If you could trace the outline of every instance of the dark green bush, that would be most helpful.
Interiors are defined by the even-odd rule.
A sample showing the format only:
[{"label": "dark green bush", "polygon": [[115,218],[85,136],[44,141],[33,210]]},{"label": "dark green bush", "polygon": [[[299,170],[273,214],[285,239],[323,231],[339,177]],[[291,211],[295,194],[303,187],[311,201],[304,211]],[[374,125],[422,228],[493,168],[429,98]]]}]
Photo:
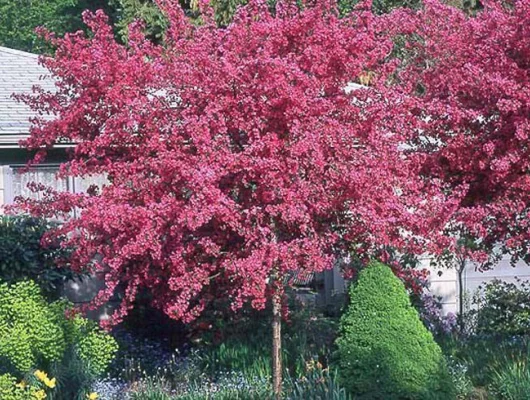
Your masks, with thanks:
[{"label": "dark green bush", "polygon": [[24,216],[0,216],[0,280],[7,283],[12,283],[27,279],[30,279],[37,283],[48,297],[56,297],[59,289],[64,281],[72,278],[73,274],[69,269],[56,267],[55,260],[65,255],[65,251],[59,247],[59,239],[54,243],[50,243],[49,246],[42,246],[41,241],[43,236],[49,229],[53,227],[53,223],[40,219]]},{"label": "dark green bush", "polygon": [[516,279],[516,283],[511,283],[496,279],[481,286],[479,292],[473,299],[473,305],[477,307],[468,313],[466,320],[474,322],[474,329],[476,334],[483,335],[505,336],[530,335],[530,282]]},{"label": "dark green bush", "polygon": [[411,305],[409,297],[403,284],[393,273],[389,267],[373,261],[369,266],[362,270],[357,281],[350,289],[350,303],[341,320],[340,335],[337,341],[338,351],[340,382],[343,386],[359,399],[383,399],[387,400],[400,399],[435,399],[446,400],[454,398],[453,388],[441,350],[434,340],[432,335],[421,322],[417,312]]}]

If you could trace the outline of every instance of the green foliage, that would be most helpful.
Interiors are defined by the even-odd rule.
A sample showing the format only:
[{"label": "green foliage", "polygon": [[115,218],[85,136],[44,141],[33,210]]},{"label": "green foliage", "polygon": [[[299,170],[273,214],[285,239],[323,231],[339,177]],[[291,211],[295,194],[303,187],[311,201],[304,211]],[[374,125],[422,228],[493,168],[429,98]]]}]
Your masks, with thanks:
[{"label": "green foliage", "polygon": [[489,336],[484,337],[478,336],[470,336],[472,337],[457,339],[450,343],[445,343],[444,349],[445,353],[449,354],[453,362],[465,366],[466,372],[466,376],[470,378],[475,387],[487,387],[496,379],[499,372],[507,368],[507,366],[521,362],[526,362],[530,353],[530,345],[527,339],[523,338],[507,338],[501,339]]},{"label": "green foliage", "polygon": [[[140,368],[126,374],[135,377],[135,392],[131,399],[185,399],[189,400],[202,399],[252,399],[261,400],[272,399],[271,380],[271,346],[269,310],[260,311],[244,310],[236,320],[229,318],[224,319],[225,314],[210,313],[197,324],[202,333],[194,335],[195,348],[183,359],[177,354],[175,359],[159,367],[157,372],[147,377]],[[334,374],[330,374],[324,367],[328,365],[337,326],[336,321],[322,316],[313,310],[293,304],[289,318],[283,325],[283,361],[285,381],[285,399],[303,399],[346,400],[345,393],[338,385]],[[314,360],[307,364],[306,360]]]},{"label": "green foliage", "polygon": [[156,42],[160,42],[168,26],[168,22],[166,18],[153,0],[110,0],[110,4],[116,9],[116,26],[120,37],[126,42],[128,34],[128,25],[136,20],[142,20],[145,24],[145,31],[147,36]]},{"label": "green foliage", "polygon": [[488,399],[511,400],[523,400],[530,399],[530,344],[527,339],[515,338],[506,338],[501,340],[497,338],[476,336],[459,343],[453,351],[457,357],[465,363],[468,369],[468,375],[476,387],[486,387],[490,395]]},{"label": "green foliage", "polygon": [[454,397],[452,386],[441,350],[420,320],[417,312],[411,305],[409,297],[403,284],[393,273],[389,267],[373,261],[368,267],[361,271],[357,283],[350,288],[350,305],[341,319],[340,337],[337,341],[341,383],[350,393],[354,394],[360,399],[445,399],[450,399]]},{"label": "green foliage", "polygon": [[152,383],[150,383],[141,389],[132,393],[130,398],[133,400],[171,400],[171,396],[167,393],[161,388]]},{"label": "green foliage", "polygon": [[169,381],[164,378],[158,377],[152,377],[139,381],[131,394],[131,400],[202,400],[206,399],[217,400],[265,400],[272,399],[272,394],[270,384],[267,380],[258,380],[260,379],[247,380],[240,375],[227,375],[215,381],[208,380],[203,378],[190,383],[186,386],[176,387]]},{"label": "green foliage", "polygon": [[107,0],[4,0],[0,0],[0,45],[29,52],[40,53],[49,51],[50,47],[42,40],[38,38],[34,31],[36,27],[43,26],[60,35],[69,32],[73,32],[84,28],[81,18],[82,11],[86,9],[94,10],[107,7]]},{"label": "green foliage", "polygon": [[[236,321],[211,321],[213,325],[211,331],[217,336],[221,337],[221,343],[216,342],[213,338],[208,338],[208,334],[203,335],[205,340],[199,354],[200,360],[200,368],[208,374],[214,376],[220,372],[234,371],[243,372],[248,377],[271,377],[271,347],[270,314],[269,310],[257,311],[247,311]],[[336,320],[322,316],[315,311],[293,304],[291,308],[290,320],[283,323],[282,348],[282,356],[285,373],[295,378],[305,375],[305,361],[316,358],[328,364],[337,328]]]},{"label": "green foliage", "polygon": [[479,292],[474,296],[473,303],[476,307],[476,310],[472,311],[467,315],[467,320],[474,320],[474,328],[477,334],[482,335],[496,335],[503,336],[526,335],[530,334],[530,282],[517,279],[516,283],[510,283],[496,279],[479,288]]},{"label": "green foliage", "polygon": [[465,363],[455,359],[452,357],[448,357],[448,368],[455,390],[456,397],[458,400],[471,399],[475,389],[473,384],[468,374],[468,368]]},{"label": "green foliage", "polygon": [[[270,344],[266,342],[242,343],[235,340],[230,340],[219,345],[205,350],[199,357],[201,369],[210,375],[214,376],[220,372],[233,371],[244,371],[245,375],[250,376],[266,377],[271,375],[271,367]],[[288,365],[287,353],[282,353],[283,362],[284,366]]]},{"label": "green foliage", "polygon": [[97,377],[91,370],[89,365],[80,358],[79,354],[74,347],[69,347],[65,353],[63,359],[59,362],[53,364],[50,370],[51,375],[57,378],[57,389],[53,396],[53,400],[86,400],[86,394],[90,393],[92,384]]},{"label": "green foliage", "polygon": [[39,285],[48,297],[54,297],[65,280],[72,279],[75,275],[67,268],[60,268],[55,265],[55,260],[66,255],[65,251],[60,248],[59,240],[46,246],[41,245],[42,236],[55,225],[44,220],[25,216],[1,216],[0,221],[0,281],[11,283],[26,279],[32,279]]},{"label": "green foliage", "polygon": [[17,382],[17,380],[12,374],[0,374],[0,399],[5,400],[30,400],[50,398],[52,400],[54,400],[53,393],[53,388],[50,389],[36,379],[31,379],[31,382],[23,381]]},{"label": "green foliage", "polygon": [[[203,393],[192,393],[178,397],[178,399],[183,400],[202,400],[206,399],[213,400],[272,400],[273,396],[270,391],[266,391],[250,389],[244,388],[246,389],[223,389],[210,395],[206,397]],[[149,398],[145,400],[152,400]]]},{"label": "green foliage", "polygon": [[15,386],[17,382],[15,377],[9,374],[0,375],[0,399],[5,400],[22,400],[24,399],[22,390],[19,389]]},{"label": "green foliage", "polygon": [[[110,0],[110,4],[116,9],[116,25],[118,29],[118,34],[126,42],[128,33],[128,25],[135,20],[142,20],[145,24],[145,32],[150,39],[156,42],[161,42],[167,29],[168,25],[167,19],[155,3],[154,0]],[[231,21],[235,13],[238,6],[245,3],[245,0],[212,0],[210,3],[214,9],[215,19],[219,26],[227,26]],[[181,0],[181,4],[189,16],[194,19],[199,23],[200,19],[198,5],[200,0]]]},{"label": "green foliage", "polygon": [[92,328],[85,332],[85,333],[78,343],[78,351],[80,359],[84,361],[93,375],[102,375],[114,358],[118,348],[116,341],[110,336],[97,329]]},{"label": "green foliage", "polygon": [[34,283],[26,281],[9,286],[5,284],[0,284],[0,358],[8,362],[18,372],[25,373],[37,365],[39,361],[51,362],[60,360],[66,348],[65,336],[59,322],[60,316],[54,313],[40,293],[38,286]]},{"label": "green foliage", "polygon": [[[527,338],[518,337],[508,338],[475,335],[467,338],[456,340],[450,345],[446,343],[445,351],[451,354],[449,366],[459,394],[459,399],[476,399],[523,400],[530,399],[530,344]],[[455,365],[457,373],[460,377],[455,376]],[[461,390],[462,386],[466,390]],[[471,380],[472,384],[467,381]]]},{"label": "green foliage", "polygon": [[[216,400],[265,400],[274,398],[270,383],[270,376],[250,378],[247,370],[240,373],[230,373],[218,375],[214,380],[203,376],[183,386],[176,385],[169,379],[162,377],[151,377],[138,382],[131,396],[132,400],[170,400],[174,399],[187,400],[211,399]],[[320,362],[314,360],[307,363],[305,373],[300,377],[294,379],[287,375],[284,384],[284,399],[289,400],[351,400],[350,396],[337,383],[336,374],[330,373],[328,368],[324,369]]]},{"label": "green foliage", "polygon": [[0,398],[4,399],[8,399],[11,400],[15,398],[13,394],[16,382],[16,378],[9,374],[2,374],[4,375],[0,375]]},{"label": "green foliage", "polygon": [[305,375],[300,379],[288,382],[288,393],[287,398],[290,400],[303,400],[307,399],[330,400],[350,400],[353,398],[339,385],[336,372],[331,374],[328,367],[324,369],[320,363],[313,360],[307,363],[307,370]]},{"label": "green foliage", "polygon": [[[372,10],[377,14],[383,14],[391,12],[393,9],[403,7],[415,9],[419,8],[423,2],[420,0],[374,0],[372,4]],[[344,15],[349,14],[353,9],[359,2],[359,0],[338,0],[340,14]]]},{"label": "green foliage", "polygon": [[215,17],[216,21],[219,26],[227,26],[231,22],[234,15],[236,11],[238,6],[246,3],[246,0],[212,0],[212,5],[215,11]]},{"label": "green foliage", "polygon": [[109,335],[100,330],[95,324],[79,316],[66,319],[65,314],[70,311],[71,306],[66,302],[62,301],[49,304],[40,293],[39,287],[34,282],[26,281],[9,285],[4,283],[0,285],[0,370],[21,376],[36,368],[49,370],[71,360],[74,354],[83,362],[90,373],[96,375],[101,374],[108,366],[115,355],[117,348],[115,340]]},{"label": "green foliage", "polygon": [[495,376],[490,388],[491,392],[500,400],[530,400],[530,367],[528,363],[528,359],[523,360],[514,360],[506,364],[500,369],[495,372]]}]

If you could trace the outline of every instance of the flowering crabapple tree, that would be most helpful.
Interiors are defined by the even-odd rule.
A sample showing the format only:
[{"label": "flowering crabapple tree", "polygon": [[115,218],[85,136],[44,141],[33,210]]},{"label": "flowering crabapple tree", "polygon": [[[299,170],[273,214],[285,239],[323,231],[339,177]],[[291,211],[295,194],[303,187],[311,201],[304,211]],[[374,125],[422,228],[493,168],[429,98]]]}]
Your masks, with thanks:
[{"label": "flowering crabapple tree", "polygon": [[408,125],[418,132],[414,149],[426,155],[421,173],[427,178],[442,180],[450,192],[459,194],[459,204],[446,227],[446,234],[454,237],[452,252],[460,272],[470,258],[482,264],[481,268],[489,268],[503,254],[511,254],[514,262],[518,259],[529,261],[530,227],[530,1],[487,1],[483,10],[472,16],[436,0],[427,0],[424,7],[417,12],[399,10],[386,20],[387,32],[394,39],[399,38],[404,57],[395,75],[396,89],[409,99],[410,111],[418,116],[415,123]]},{"label": "flowering crabapple tree", "polygon": [[[421,250],[425,244],[421,238],[437,226],[433,218],[448,207],[433,184],[418,179],[421,164],[415,155],[403,152],[403,143],[411,139],[381,120],[403,125],[409,117],[399,113],[403,100],[386,98],[365,90],[344,90],[348,83],[379,65],[393,48],[391,40],[381,40],[371,12],[358,11],[339,19],[334,5],[322,0],[301,8],[289,2],[279,3],[272,14],[265,3],[256,0],[243,7],[225,30],[217,27],[207,6],[203,11],[203,24],[191,24],[175,1],[159,1],[170,23],[164,43],[158,46],[144,37],[141,24],[131,24],[127,47],[117,42],[103,12],[84,14],[91,36],[76,33],[60,38],[45,34],[57,48],[54,58],[41,58],[57,82],[55,93],[41,93],[24,98],[39,114],[24,146],[38,151],[35,162],[42,161],[57,141],[74,142],[69,159],[60,166],[60,177],[106,175],[108,183],[101,188],[92,187],[83,194],[58,193],[45,188],[42,199],[21,201],[20,208],[42,217],[65,217],[74,209],[78,211],[76,219],[68,219],[53,233],[66,236],[65,246],[73,249],[68,260],[71,268],[103,275],[106,285],[91,305],[100,306],[119,290],[123,299],[111,322],[118,323],[131,308],[139,290],[147,289],[152,295],[152,303],[172,318],[188,322],[198,317],[214,296],[223,295],[236,311],[247,303],[260,310],[271,300],[273,311],[273,385],[278,397],[281,390],[280,337],[282,293],[292,271],[319,272],[331,267],[336,254],[353,243],[357,253],[367,257],[383,246]],[[372,80],[375,88],[393,69],[389,67]]]}]

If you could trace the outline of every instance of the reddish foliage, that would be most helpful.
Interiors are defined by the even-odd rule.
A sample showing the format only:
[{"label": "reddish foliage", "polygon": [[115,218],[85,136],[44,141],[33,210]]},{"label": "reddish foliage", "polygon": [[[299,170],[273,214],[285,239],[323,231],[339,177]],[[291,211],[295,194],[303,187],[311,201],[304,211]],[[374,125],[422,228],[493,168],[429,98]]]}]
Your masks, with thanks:
[{"label": "reddish foliage", "polygon": [[485,2],[485,9],[472,17],[457,9],[432,0],[426,0],[424,9],[416,13],[404,10],[393,13],[386,21],[389,37],[401,36],[403,50],[407,56],[396,75],[398,84],[394,88],[409,99],[409,110],[419,116],[412,128],[419,132],[416,150],[427,155],[422,172],[428,178],[442,180],[449,191],[461,199],[458,207],[446,229],[447,234],[471,238],[478,252],[466,245],[460,248],[465,258],[470,257],[484,262],[495,245],[502,245],[516,257],[528,257],[530,241],[530,141],[530,0],[518,0],[511,2]]},{"label": "reddish foliage", "polygon": [[418,295],[422,294],[428,286],[429,270],[422,268],[404,268],[400,264],[396,263],[391,263],[390,266],[396,276],[402,280],[406,287],[409,292]]},{"label": "reddish foliage", "polygon": [[[105,15],[85,13],[85,20],[94,35],[88,39],[79,33],[53,40],[58,48],[55,57],[42,59],[57,80],[57,92],[28,100],[36,110],[57,115],[55,121],[37,120],[26,145],[30,148],[50,148],[59,138],[77,143],[70,160],[61,166],[62,176],[108,175],[109,183],[99,192],[92,190],[84,195],[48,193],[41,202],[25,201],[22,207],[36,215],[53,216],[78,208],[81,216],[67,221],[60,230],[69,237],[65,245],[75,248],[69,261],[73,269],[90,269],[104,274],[107,287],[95,300],[94,306],[107,300],[118,289],[124,293],[121,309],[113,316],[116,323],[126,314],[140,288],[151,291],[155,305],[177,320],[192,321],[215,296],[227,297],[235,310],[247,301],[262,309],[276,282],[282,282],[289,270],[321,271],[332,266],[333,254],[340,252],[344,243],[354,243],[357,253],[368,256],[384,245],[418,251],[424,249],[424,236],[433,239],[441,217],[455,206],[438,193],[437,181],[424,182],[418,178],[424,155],[405,152],[403,144],[415,133],[401,128],[415,119],[413,113],[403,113],[408,100],[394,91],[385,92],[384,83],[395,66],[379,67],[392,49],[392,41],[381,39],[373,16],[367,12],[354,12],[349,18],[339,19],[333,6],[322,0],[301,10],[290,3],[279,2],[275,16],[270,14],[265,2],[253,1],[241,10],[229,28],[219,29],[206,16],[204,25],[192,25],[173,1],[162,2],[171,24],[164,47],[155,45],[143,37],[140,24],[131,27],[128,48],[116,42]],[[345,93],[345,85],[371,69],[380,71],[372,80],[373,89]]]}]

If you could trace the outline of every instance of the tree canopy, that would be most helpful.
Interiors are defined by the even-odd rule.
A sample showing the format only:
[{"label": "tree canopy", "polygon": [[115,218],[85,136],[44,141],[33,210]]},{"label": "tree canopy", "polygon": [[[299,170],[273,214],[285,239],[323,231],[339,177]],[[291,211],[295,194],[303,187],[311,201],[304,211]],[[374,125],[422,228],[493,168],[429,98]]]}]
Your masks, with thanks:
[{"label": "tree canopy", "polygon": [[402,127],[418,131],[413,151],[426,155],[421,174],[430,179],[443,181],[448,190],[460,201],[446,228],[447,235],[462,239],[457,249],[480,261],[486,261],[496,247],[502,247],[516,258],[529,258],[530,169],[530,2],[526,0],[512,2],[489,2],[473,17],[458,9],[430,0],[416,13],[400,9],[386,19],[390,35],[400,39],[405,61],[397,68],[394,87],[408,98],[409,110],[417,116],[412,124]]},{"label": "tree canopy", "polygon": [[139,289],[148,288],[154,296],[154,304],[172,317],[188,321],[196,317],[210,300],[221,295],[229,299],[236,310],[247,301],[262,309],[269,295],[295,270],[311,272],[331,267],[335,253],[353,246],[358,254],[372,254],[385,245],[420,248],[434,226],[431,221],[446,204],[435,184],[419,179],[419,163],[414,154],[405,152],[403,144],[410,139],[398,129],[410,117],[401,113],[402,101],[361,89],[344,90],[352,80],[379,65],[393,49],[391,40],[381,40],[371,12],[360,11],[340,19],[334,6],[323,0],[303,9],[289,2],[279,3],[274,15],[263,2],[254,1],[242,9],[228,29],[218,28],[212,11],[205,10],[202,25],[193,24],[175,2],[161,2],[169,22],[168,35],[163,47],[147,39],[138,24],[130,26],[128,47],[117,42],[104,12],[84,13],[92,35],[75,34],[52,40],[57,49],[55,57],[43,60],[58,81],[57,92],[26,99],[34,108],[44,114],[51,112],[58,117],[52,121],[44,118],[35,124],[25,145],[33,149],[50,148],[57,139],[75,141],[70,160],[61,166],[62,176],[105,174],[110,181],[100,192],[94,188],[84,195],[48,192],[41,202],[27,200],[24,208],[39,216],[57,216],[77,207],[81,217],[66,221],[57,232],[68,238],[64,244],[74,249],[69,260],[74,269],[90,269],[104,274],[107,287],[95,304],[108,300],[118,288],[125,293],[116,321],[128,311]]},{"label": "tree canopy", "polygon": [[86,0],[48,0],[44,1],[30,0],[0,0],[0,46],[8,47],[29,52],[39,53],[50,50],[48,44],[39,38],[35,32],[35,28],[43,26],[59,35],[63,35],[67,32],[74,32],[84,27],[81,16],[84,9],[96,10],[101,8],[108,10],[107,1],[103,0],[90,1]]}]

